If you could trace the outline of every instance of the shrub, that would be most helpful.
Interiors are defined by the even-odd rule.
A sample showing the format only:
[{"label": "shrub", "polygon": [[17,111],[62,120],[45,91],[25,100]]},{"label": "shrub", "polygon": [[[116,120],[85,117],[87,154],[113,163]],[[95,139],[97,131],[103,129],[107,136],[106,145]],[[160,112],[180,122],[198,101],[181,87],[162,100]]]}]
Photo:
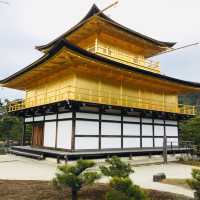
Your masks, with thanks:
[{"label": "shrub", "polygon": [[116,177],[112,179],[110,183],[110,187],[113,188],[108,192],[107,192],[106,196],[106,200],[142,200],[146,200],[147,198],[147,197],[143,191],[141,190],[139,186],[134,185],[130,179],[128,178],[122,178]]},{"label": "shrub", "polygon": [[105,176],[112,177],[112,178],[109,185],[110,185],[111,190],[106,193],[106,200],[146,200],[147,198],[145,194],[140,188],[139,186],[134,185],[130,178],[129,177],[130,173],[134,173],[134,170],[132,170],[131,165],[122,161],[119,157],[114,156],[110,159],[105,160],[108,164],[108,166],[101,166],[100,168],[102,172]]},{"label": "shrub", "polygon": [[135,199],[130,199],[130,198],[126,196],[127,195],[119,191],[112,189],[106,193],[106,195],[105,199],[108,200],[133,200]]},{"label": "shrub", "polygon": [[131,175],[129,174],[134,172],[134,170],[132,170],[131,165],[120,160],[122,159],[118,158],[120,157],[114,156],[110,159],[107,159],[106,162],[109,166],[108,167],[104,166],[100,166],[101,171],[105,176],[116,177],[121,177],[125,178],[129,176],[129,175]]},{"label": "shrub", "polygon": [[195,189],[195,199],[200,200],[200,170],[198,169],[193,169],[192,172],[192,179],[187,181],[190,186],[194,191]]},{"label": "shrub", "polygon": [[72,196],[72,200],[77,200],[78,198],[78,192],[83,186],[93,184],[95,181],[96,180],[100,178],[100,176],[98,173],[94,172],[87,172],[86,170],[89,168],[93,167],[95,164],[94,162],[90,161],[83,160],[79,160],[75,165],[71,165],[67,164],[66,165],[58,166],[58,168],[59,172],[57,173],[55,178],[52,180],[54,186],[61,189],[64,187],[70,187],[71,189]]}]

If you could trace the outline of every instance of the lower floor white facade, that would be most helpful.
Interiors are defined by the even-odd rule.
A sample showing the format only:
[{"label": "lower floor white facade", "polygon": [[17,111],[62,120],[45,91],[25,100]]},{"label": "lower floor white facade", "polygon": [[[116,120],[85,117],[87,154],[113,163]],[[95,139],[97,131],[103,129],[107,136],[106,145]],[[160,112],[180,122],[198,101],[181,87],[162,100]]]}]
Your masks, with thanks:
[{"label": "lower floor white facade", "polygon": [[130,112],[125,113],[118,110],[111,109],[108,111],[104,110],[103,112],[87,110],[87,109],[82,110],[78,109],[79,110],[56,112],[58,113],[31,116],[25,118],[25,124],[32,124],[33,127],[41,126],[43,131],[40,131],[41,136],[37,136],[33,138],[42,137],[40,145],[46,148],[51,148],[76,151],[96,150],[119,149],[151,148],[162,148],[164,143],[164,138],[167,138],[167,145],[175,147],[179,146],[179,137],[178,120],[173,119],[165,119],[148,116],[143,116]]}]

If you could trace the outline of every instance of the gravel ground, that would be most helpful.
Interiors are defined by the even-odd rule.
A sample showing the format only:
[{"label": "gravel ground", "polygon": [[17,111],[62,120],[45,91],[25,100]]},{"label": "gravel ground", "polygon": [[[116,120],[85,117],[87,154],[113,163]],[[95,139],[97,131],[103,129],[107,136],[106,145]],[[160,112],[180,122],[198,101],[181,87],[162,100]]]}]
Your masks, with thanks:
[{"label": "gravel ground", "polygon": [[[55,189],[50,182],[46,181],[28,181],[4,180],[0,180],[0,199],[5,200],[71,200],[70,193],[68,189],[60,191]],[[108,190],[108,186],[104,184],[97,184],[92,186],[83,188],[78,194],[80,200],[101,200],[105,199],[105,194]],[[177,195],[169,193],[152,190],[147,190],[148,195],[150,199],[151,200],[192,200],[189,198],[181,195]]]},{"label": "gravel ground", "polygon": [[[193,191],[188,189],[177,186],[160,183],[156,183],[152,181],[153,175],[162,172],[166,174],[167,178],[191,178],[191,174],[192,166],[174,163],[170,163],[166,165],[160,164],[150,164],[154,161],[160,163],[162,160],[158,157],[152,158],[151,159],[147,158],[135,158],[131,161],[129,161],[132,165],[136,165],[134,167],[135,173],[131,175],[132,180],[137,184],[144,188],[169,192],[185,195],[189,197],[193,197]],[[56,169],[57,165],[55,159],[47,159],[42,161],[11,155],[0,155],[0,179],[9,180],[40,180],[45,181],[51,180],[54,176]],[[108,178],[102,178],[100,182],[104,183],[108,183]],[[98,160],[96,165],[100,165],[104,163],[104,160]],[[148,165],[141,165],[142,159],[145,160]],[[123,160],[128,160],[127,158]]]}]

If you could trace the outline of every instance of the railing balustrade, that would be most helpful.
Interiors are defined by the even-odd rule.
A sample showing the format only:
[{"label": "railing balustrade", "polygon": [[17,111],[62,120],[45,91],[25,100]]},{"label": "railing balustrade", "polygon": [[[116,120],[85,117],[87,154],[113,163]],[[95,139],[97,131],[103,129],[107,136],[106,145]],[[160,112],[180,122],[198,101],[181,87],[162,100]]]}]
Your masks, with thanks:
[{"label": "railing balustrade", "polygon": [[113,60],[121,62],[125,64],[134,65],[134,66],[139,68],[157,73],[160,73],[160,63],[158,62],[154,62],[150,60],[145,59],[135,55],[131,55],[130,53],[126,53],[119,49],[113,47],[107,46],[101,43],[97,43],[95,47],[95,44],[88,47],[87,50],[93,53],[99,54],[103,56],[105,56]]},{"label": "railing balustrade", "polygon": [[52,103],[67,100],[73,100],[89,102],[119,106],[134,108],[151,110],[168,112],[185,114],[194,115],[196,114],[196,107],[191,105],[187,105],[170,103],[157,100],[150,98],[144,98],[136,96],[132,96],[128,95],[115,93],[103,90],[96,90],[84,88],[75,87],[71,86],[66,86],[55,91],[45,92],[39,95],[32,97],[24,99],[26,100],[11,102],[8,107],[8,112],[11,112],[24,109],[33,107]]}]

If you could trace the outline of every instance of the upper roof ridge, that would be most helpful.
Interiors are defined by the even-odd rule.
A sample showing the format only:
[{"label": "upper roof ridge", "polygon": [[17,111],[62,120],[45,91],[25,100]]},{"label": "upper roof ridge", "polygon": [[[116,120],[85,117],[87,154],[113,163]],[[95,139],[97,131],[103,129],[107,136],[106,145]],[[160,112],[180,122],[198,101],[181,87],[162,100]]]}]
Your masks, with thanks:
[{"label": "upper roof ridge", "polygon": [[82,22],[98,14],[98,16],[102,17],[103,18],[111,20],[110,18],[103,13],[99,13],[101,12],[101,8],[100,10],[96,4],[93,4],[91,8],[86,15],[80,22]]},{"label": "upper roof ridge", "polygon": [[112,25],[117,27],[126,32],[130,34],[148,41],[157,45],[159,45],[170,48],[174,46],[177,43],[171,42],[165,42],[157,40],[142,34],[128,28],[116,22],[102,12],[101,11],[97,6],[96,4],[93,4],[89,11],[88,12],[85,16],[80,22],[70,29],[52,41],[47,44],[39,46],[36,46],[36,49],[41,50],[51,47],[56,42],[60,39],[65,37],[72,33],[79,28],[91,18],[96,15],[101,18],[105,20]]}]

